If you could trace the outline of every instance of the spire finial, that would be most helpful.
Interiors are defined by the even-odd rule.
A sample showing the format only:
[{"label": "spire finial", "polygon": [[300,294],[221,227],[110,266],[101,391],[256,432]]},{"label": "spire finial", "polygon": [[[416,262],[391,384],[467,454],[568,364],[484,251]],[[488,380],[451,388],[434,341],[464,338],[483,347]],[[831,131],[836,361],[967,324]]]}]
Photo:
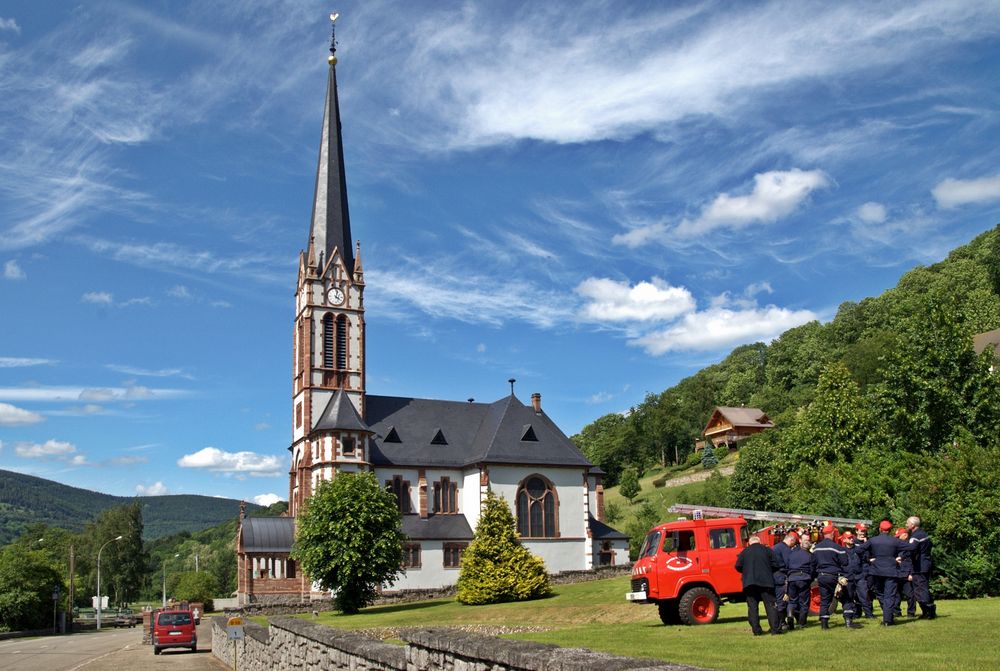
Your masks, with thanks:
[{"label": "spire finial", "polygon": [[514,385],[517,379],[511,378],[508,381],[511,387],[511,396],[515,395],[514,394]]},{"label": "spire finial", "polygon": [[336,65],[337,61],[335,54],[336,50],[335,27],[335,23],[340,14],[335,12],[330,14],[331,28],[331,34],[330,55],[328,58],[329,65]]}]

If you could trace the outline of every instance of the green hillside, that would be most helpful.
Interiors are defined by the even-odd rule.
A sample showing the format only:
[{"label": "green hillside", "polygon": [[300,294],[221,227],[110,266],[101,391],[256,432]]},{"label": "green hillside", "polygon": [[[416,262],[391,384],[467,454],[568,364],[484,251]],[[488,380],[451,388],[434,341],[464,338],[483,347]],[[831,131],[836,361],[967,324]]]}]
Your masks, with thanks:
[{"label": "green hillside", "polygon": [[[198,495],[179,495],[136,497],[119,497],[69,486],[45,479],[0,469],[0,546],[12,542],[28,525],[40,523],[79,532],[103,511],[113,507],[129,504],[134,500],[141,502],[144,527],[144,538],[151,539],[185,531],[194,532],[237,518],[239,511],[239,501]],[[256,513],[264,509],[248,502],[248,512]]]},{"label": "green hillside", "polygon": [[731,474],[688,485],[683,497],[688,503],[890,520],[899,526],[911,515],[919,515],[936,541],[934,589],[941,595],[966,596],[1000,593],[1000,372],[1000,363],[991,347],[977,355],[973,348],[973,336],[1000,328],[1000,226],[955,249],[942,262],[906,271],[895,287],[875,297],[842,304],[831,322],[811,322],[787,331],[772,342],[738,346],[727,357],[662,391],[651,392],[629,412],[607,414],[584,427],[572,440],[608,474],[609,504],[618,504],[620,523],[612,522],[635,539],[678,493],[651,489],[655,476],[642,480],[643,489],[631,503],[611,495],[611,489],[626,474],[689,464],[694,444],[715,406],[760,407],[777,426],[742,442]]}]

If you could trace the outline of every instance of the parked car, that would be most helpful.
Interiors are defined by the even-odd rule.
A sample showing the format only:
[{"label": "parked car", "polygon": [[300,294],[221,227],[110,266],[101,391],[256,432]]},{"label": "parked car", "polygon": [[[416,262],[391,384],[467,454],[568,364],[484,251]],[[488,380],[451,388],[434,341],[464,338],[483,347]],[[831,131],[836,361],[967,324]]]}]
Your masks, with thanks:
[{"label": "parked car", "polygon": [[163,649],[174,647],[187,647],[194,653],[197,648],[197,635],[195,627],[193,613],[189,610],[161,610],[154,613],[153,638],[154,654],[159,655]]},{"label": "parked car", "polygon": [[135,627],[137,619],[134,613],[131,609],[123,608],[118,610],[115,616],[114,623],[114,627]]}]

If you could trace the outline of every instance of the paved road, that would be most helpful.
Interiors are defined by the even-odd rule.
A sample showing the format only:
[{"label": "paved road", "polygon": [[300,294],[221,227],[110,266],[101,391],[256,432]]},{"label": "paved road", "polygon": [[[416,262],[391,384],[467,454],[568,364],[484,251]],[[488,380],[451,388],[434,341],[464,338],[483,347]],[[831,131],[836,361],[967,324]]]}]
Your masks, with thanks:
[{"label": "paved road", "polygon": [[103,630],[99,632],[78,633],[73,635],[27,639],[16,639],[0,642],[0,668],[4,671],[125,671],[133,669],[164,669],[171,668],[202,671],[220,671],[228,668],[211,654],[211,623],[205,618],[198,628],[198,651],[194,654],[182,649],[164,651],[158,656],[154,656],[151,646],[141,644],[141,630],[137,628]]}]

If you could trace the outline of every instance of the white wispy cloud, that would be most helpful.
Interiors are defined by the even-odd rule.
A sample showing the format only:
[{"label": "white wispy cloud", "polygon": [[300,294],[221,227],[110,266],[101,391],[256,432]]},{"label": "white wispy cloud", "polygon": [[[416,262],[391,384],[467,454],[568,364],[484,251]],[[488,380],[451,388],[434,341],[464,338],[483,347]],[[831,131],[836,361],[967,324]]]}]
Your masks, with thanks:
[{"label": "white wispy cloud", "polygon": [[44,420],[43,416],[37,413],[26,410],[7,403],[0,403],[0,426],[18,426],[34,424],[38,423]]},{"label": "white wispy cloud", "polygon": [[254,425],[254,431],[266,431],[272,428],[271,424],[264,422],[259,422]]},{"label": "white wispy cloud", "polygon": [[10,280],[21,280],[26,279],[26,275],[16,260],[10,260],[4,263],[4,278]]},{"label": "white wispy cloud", "polygon": [[42,458],[51,457],[64,460],[72,459],[77,450],[76,446],[69,442],[50,439],[44,443],[22,442],[15,443],[15,452],[20,456],[26,458]]},{"label": "white wispy cloud", "polygon": [[576,292],[585,298],[586,302],[582,310],[582,318],[588,321],[602,322],[607,321],[661,321],[670,320],[695,309],[695,300],[686,288],[672,286],[660,278],[655,277],[648,281],[641,281],[632,286],[626,281],[620,282],[605,278],[587,278],[576,287]]},{"label": "white wispy cloud", "polygon": [[206,447],[196,452],[182,456],[177,462],[178,466],[185,468],[191,468],[204,469],[215,472],[248,474],[258,476],[274,476],[279,475],[284,467],[284,462],[278,456],[264,455],[248,451],[232,452],[227,452],[214,447]]},{"label": "white wispy cloud", "polygon": [[0,31],[8,31],[20,34],[21,30],[20,26],[18,24],[14,18],[8,18],[0,17]]},{"label": "white wispy cloud", "polygon": [[145,399],[158,399],[162,400],[182,398],[190,395],[191,391],[168,388],[143,388],[129,386],[108,388],[69,386],[30,386],[28,387],[0,387],[0,401],[27,402],[95,402],[126,401]]},{"label": "white wispy cloud", "polygon": [[136,485],[135,489],[137,496],[161,496],[169,493],[168,487],[161,481],[157,481],[153,484],[148,486],[140,484]]},{"label": "white wispy cloud", "polygon": [[106,368],[113,371],[127,375],[142,377],[177,377],[187,379],[195,379],[190,374],[179,368],[147,369],[133,366],[118,364],[107,364]]},{"label": "white wispy cloud", "polygon": [[111,458],[108,463],[117,466],[124,466],[149,463],[148,457],[135,455],[125,455]]},{"label": "white wispy cloud", "polygon": [[972,203],[982,203],[1000,199],[1000,175],[965,180],[950,178],[943,180],[933,188],[932,193],[939,207],[949,209]]},{"label": "white wispy cloud", "polygon": [[167,290],[167,295],[171,297],[186,300],[191,299],[192,295],[186,286],[182,285],[175,285]]},{"label": "white wispy cloud", "polygon": [[866,202],[858,208],[857,215],[861,220],[867,223],[883,223],[887,218],[887,210],[883,204],[875,202]]},{"label": "white wispy cloud", "polygon": [[771,305],[763,307],[731,307],[716,305],[703,310],[687,314],[677,323],[665,329],[649,333],[629,341],[630,345],[640,347],[652,356],[659,356],[671,351],[713,351],[751,342],[772,340],[788,329],[816,319],[816,314],[808,310],[792,310]]},{"label": "white wispy cloud", "polygon": [[81,297],[81,302],[102,305],[109,305],[113,304],[113,295],[108,292],[86,292]]},{"label": "white wispy cloud", "polygon": [[267,493],[265,494],[261,494],[253,497],[252,501],[258,505],[265,506],[269,506],[285,499],[273,493]]},{"label": "white wispy cloud", "polygon": [[27,367],[43,365],[54,365],[58,361],[44,358],[12,357],[0,357],[0,368],[10,368]]}]

